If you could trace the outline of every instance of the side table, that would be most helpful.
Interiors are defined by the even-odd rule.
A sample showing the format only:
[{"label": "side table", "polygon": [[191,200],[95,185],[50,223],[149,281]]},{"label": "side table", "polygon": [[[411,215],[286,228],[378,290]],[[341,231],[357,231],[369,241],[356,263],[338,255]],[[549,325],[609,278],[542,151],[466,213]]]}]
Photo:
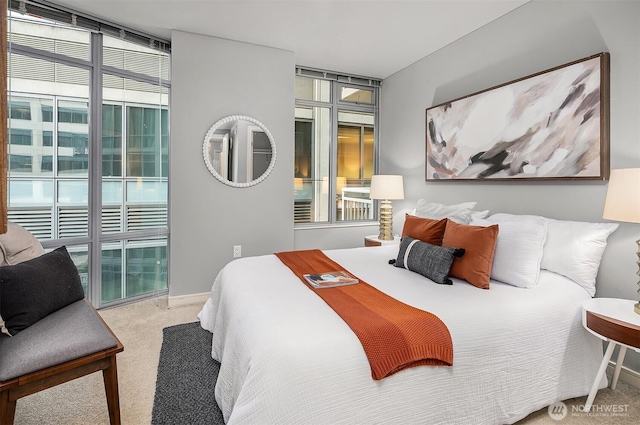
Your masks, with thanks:
[{"label": "side table", "polygon": [[394,235],[394,239],[392,240],[382,240],[378,238],[378,235],[369,235],[371,236],[366,236],[364,239],[364,246],[366,247],[379,246],[390,244],[399,244],[401,239],[400,236]]},{"label": "side table", "polygon": [[610,389],[615,390],[620,371],[626,353],[627,347],[640,353],[640,315],[634,312],[634,305],[637,301],[611,298],[595,298],[587,301],[583,305],[582,324],[591,333],[601,339],[609,342],[608,346],[584,407],[585,412],[589,412],[595,398],[599,385],[616,345],[620,346]]}]

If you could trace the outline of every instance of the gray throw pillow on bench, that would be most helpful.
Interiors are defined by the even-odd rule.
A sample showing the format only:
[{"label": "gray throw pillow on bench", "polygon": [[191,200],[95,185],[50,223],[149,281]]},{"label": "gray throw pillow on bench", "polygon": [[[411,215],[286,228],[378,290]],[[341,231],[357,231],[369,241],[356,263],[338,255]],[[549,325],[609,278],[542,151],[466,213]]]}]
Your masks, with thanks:
[{"label": "gray throw pillow on bench", "polygon": [[84,298],[84,292],[77,268],[68,254],[65,246],[32,259],[13,265],[0,267],[0,314],[4,320],[4,326],[12,336],[50,314],[74,302]]}]

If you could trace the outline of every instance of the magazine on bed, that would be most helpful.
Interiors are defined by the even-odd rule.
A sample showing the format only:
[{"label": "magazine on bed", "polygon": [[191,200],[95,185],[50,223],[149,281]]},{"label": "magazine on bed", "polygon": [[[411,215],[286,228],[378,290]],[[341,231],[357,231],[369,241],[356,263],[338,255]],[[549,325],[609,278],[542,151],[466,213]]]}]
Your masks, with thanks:
[{"label": "magazine on bed", "polygon": [[358,283],[358,279],[343,271],[334,271],[318,274],[304,274],[303,276],[314,288],[324,288],[349,285]]}]

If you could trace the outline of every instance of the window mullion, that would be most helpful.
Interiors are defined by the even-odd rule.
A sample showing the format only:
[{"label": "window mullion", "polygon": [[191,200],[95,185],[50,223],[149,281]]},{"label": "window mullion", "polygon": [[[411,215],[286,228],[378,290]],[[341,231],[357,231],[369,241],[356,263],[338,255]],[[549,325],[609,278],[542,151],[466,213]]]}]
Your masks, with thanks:
[{"label": "window mullion", "polygon": [[91,33],[91,56],[93,67],[91,72],[90,95],[90,111],[89,130],[90,134],[89,153],[89,233],[92,241],[89,245],[90,259],[90,283],[88,287],[89,292],[88,296],[92,304],[97,307],[101,307],[101,245],[100,240],[102,225],[101,207],[102,195],[102,103],[102,34]]},{"label": "window mullion", "polygon": [[360,161],[359,170],[359,179],[362,180],[364,179],[364,152],[365,154],[364,145],[364,136],[365,132],[364,131],[365,127],[364,125],[360,125],[359,130],[359,157]]},{"label": "window mullion", "polygon": [[338,149],[338,108],[336,104],[336,100],[338,97],[337,88],[338,86],[332,81],[331,100],[332,105],[331,112],[330,129],[331,133],[330,154],[329,192],[329,203],[330,207],[329,220],[330,223],[336,223],[338,220],[337,199]]},{"label": "window mullion", "polygon": [[52,121],[53,125],[52,158],[53,163],[52,166],[53,192],[52,213],[53,223],[52,236],[54,239],[58,239],[59,235],[58,192],[59,171],[58,167],[59,141],[58,103],[58,96],[54,96],[52,101],[53,103],[53,112]]}]

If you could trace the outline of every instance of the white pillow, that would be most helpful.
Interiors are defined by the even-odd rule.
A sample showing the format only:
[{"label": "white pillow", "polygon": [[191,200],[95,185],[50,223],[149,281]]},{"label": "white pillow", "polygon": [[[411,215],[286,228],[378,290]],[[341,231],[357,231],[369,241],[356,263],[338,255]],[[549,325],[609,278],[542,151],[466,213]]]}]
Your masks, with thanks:
[{"label": "white pillow", "polygon": [[424,218],[436,219],[438,220],[446,217],[460,224],[468,224],[471,219],[472,209],[476,206],[477,202],[469,202],[453,205],[446,205],[438,203],[432,203],[428,202],[424,199],[419,199],[415,211],[413,215]]},{"label": "white pillow", "polygon": [[473,211],[471,212],[470,217],[471,221],[475,220],[476,219],[483,219],[487,218],[489,214],[489,210],[485,210],[483,211]]},{"label": "white pillow", "polygon": [[[544,248],[543,257],[541,263],[541,268],[566,276],[580,285],[593,297],[596,291],[595,284],[601,259],[607,244],[607,237],[619,227],[618,223],[599,223],[559,220],[544,218],[547,222],[547,238]],[[521,216],[500,213],[492,215],[489,219],[494,222],[498,220],[507,221]]]},{"label": "white pillow", "polygon": [[7,232],[0,235],[0,266],[12,265],[20,263],[42,255],[45,252],[40,242],[27,230],[18,224],[8,221],[7,224]]},{"label": "white pillow", "polygon": [[541,217],[530,217],[525,219],[509,221],[494,221],[490,219],[473,219],[470,224],[473,225],[486,226],[498,224],[499,229],[491,274],[491,278],[517,287],[526,288],[534,287],[538,282],[540,267],[543,256],[543,249],[547,234],[547,221]]}]

